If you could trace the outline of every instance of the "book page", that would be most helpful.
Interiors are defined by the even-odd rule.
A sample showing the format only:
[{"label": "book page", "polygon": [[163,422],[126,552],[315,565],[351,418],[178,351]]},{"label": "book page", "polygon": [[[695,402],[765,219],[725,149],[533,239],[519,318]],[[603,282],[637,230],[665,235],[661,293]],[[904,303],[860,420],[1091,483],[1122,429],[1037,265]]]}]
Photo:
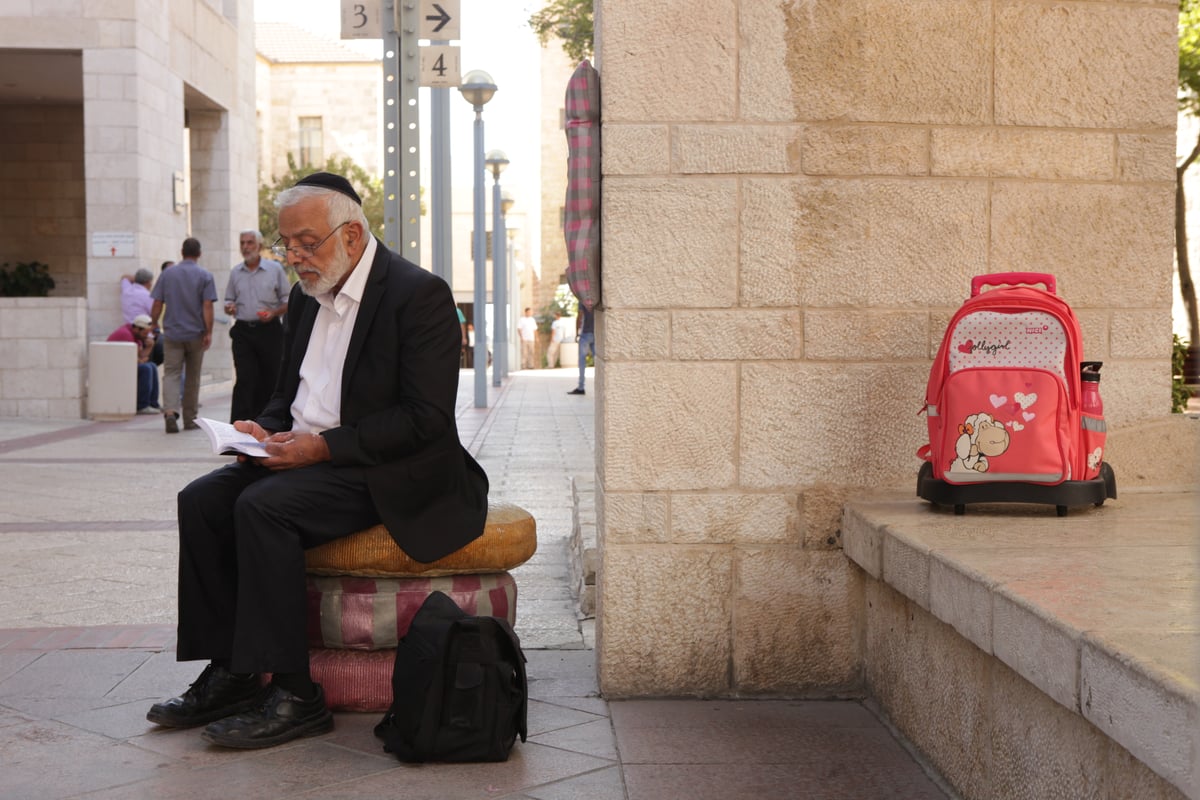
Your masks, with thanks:
[{"label": "book page", "polygon": [[255,457],[265,457],[269,456],[264,444],[255,439],[252,435],[238,431],[233,425],[208,418],[198,417],[195,421],[208,436],[214,454],[243,454]]}]

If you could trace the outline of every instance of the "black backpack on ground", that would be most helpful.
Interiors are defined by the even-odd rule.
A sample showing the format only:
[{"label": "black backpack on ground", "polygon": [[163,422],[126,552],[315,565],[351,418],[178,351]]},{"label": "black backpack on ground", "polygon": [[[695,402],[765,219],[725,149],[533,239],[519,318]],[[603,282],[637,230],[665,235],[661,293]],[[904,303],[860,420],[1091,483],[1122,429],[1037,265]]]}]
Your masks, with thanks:
[{"label": "black backpack on ground", "polygon": [[393,703],[373,733],[384,742],[384,749],[406,762],[448,762],[505,761],[518,735],[524,743],[527,732],[527,687],[524,656],[515,632],[506,620],[488,616],[468,616],[444,592],[432,591],[414,617],[407,633],[398,643],[392,681]]}]

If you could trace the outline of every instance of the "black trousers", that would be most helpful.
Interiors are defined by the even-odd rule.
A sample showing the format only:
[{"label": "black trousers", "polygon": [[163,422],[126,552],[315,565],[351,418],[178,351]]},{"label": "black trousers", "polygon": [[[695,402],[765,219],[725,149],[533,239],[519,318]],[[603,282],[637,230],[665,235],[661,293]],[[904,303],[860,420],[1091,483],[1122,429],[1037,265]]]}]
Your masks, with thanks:
[{"label": "black trousers", "polygon": [[232,353],[236,374],[231,406],[231,422],[244,419],[254,419],[263,409],[273,393],[281,361],[284,339],[283,325],[277,320],[265,323],[236,322],[230,332]]},{"label": "black trousers", "polygon": [[328,462],[294,470],[274,471],[247,462],[228,465],[193,481],[177,495],[180,543],[177,660],[228,658],[232,672],[302,672],[308,669],[306,614],[307,607],[304,550],[364,529],[380,521],[368,494],[363,468],[331,466]]}]

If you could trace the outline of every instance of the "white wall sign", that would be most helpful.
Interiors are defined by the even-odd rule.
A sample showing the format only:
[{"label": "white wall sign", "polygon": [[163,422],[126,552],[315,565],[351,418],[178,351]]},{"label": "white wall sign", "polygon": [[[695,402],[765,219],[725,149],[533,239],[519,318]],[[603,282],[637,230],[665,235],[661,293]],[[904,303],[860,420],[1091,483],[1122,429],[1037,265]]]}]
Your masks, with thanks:
[{"label": "white wall sign", "polygon": [[383,39],[382,12],[382,0],[363,0],[359,2],[352,0],[342,0],[341,7],[341,39]]},{"label": "white wall sign", "polygon": [[96,257],[134,257],[135,234],[131,232],[101,232],[97,231],[92,233],[91,240],[91,256]]},{"label": "white wall sign", "polygon": [[419,5],[419,38],[437,41],[457,40],[461,38],[460,0],[423,0]]},{"label": "white wall sign", "polygon": [[457,87],[461,84],[460,65],[460,47],[455,45],[431,45],[420,47],[420,86],[428,87],[447,88]]}]

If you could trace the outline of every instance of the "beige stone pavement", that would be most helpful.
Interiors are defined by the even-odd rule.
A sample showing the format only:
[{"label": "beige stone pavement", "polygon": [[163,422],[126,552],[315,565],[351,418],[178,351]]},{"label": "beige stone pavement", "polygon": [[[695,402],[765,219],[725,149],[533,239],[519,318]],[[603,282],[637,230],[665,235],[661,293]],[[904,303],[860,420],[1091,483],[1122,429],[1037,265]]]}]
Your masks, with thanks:
[{"label": "beige stone pavement", "polygon": [[[473,372],[461,374],[457,414],[462,440],[489,472],[493,496],[523,505],[538,521],[539,551],[513,573],[519,589],[517,628],[529,660],[529,739],[503,764],[405,766],[383,751],[370,732],[379,714],[337,713],[335,732],[262,751],[234,752],[207,746],[194,731],[163,731],[143,719],[149,704],[183,690],[200,668],[173,660],[176,556],[174,496],[187,480],[221,464],[199,431],[166,436],[159,417],[145,416],[122,422],[0,419],[0,798],[376,798],[505,798],[617,800],[825,798],[943,798],[951,796],[862,701],[606,700],[598,695],[589,621],[578,619],[568,587],[567,541],[573,524],[569,478],[594,475],[593,397],[568,396],[578,373],[568,369],[513,373],[502,388],[489,388],[489,408],[473,408]],[[227,419],[229,386],[205,386],[201,415]]]}]

